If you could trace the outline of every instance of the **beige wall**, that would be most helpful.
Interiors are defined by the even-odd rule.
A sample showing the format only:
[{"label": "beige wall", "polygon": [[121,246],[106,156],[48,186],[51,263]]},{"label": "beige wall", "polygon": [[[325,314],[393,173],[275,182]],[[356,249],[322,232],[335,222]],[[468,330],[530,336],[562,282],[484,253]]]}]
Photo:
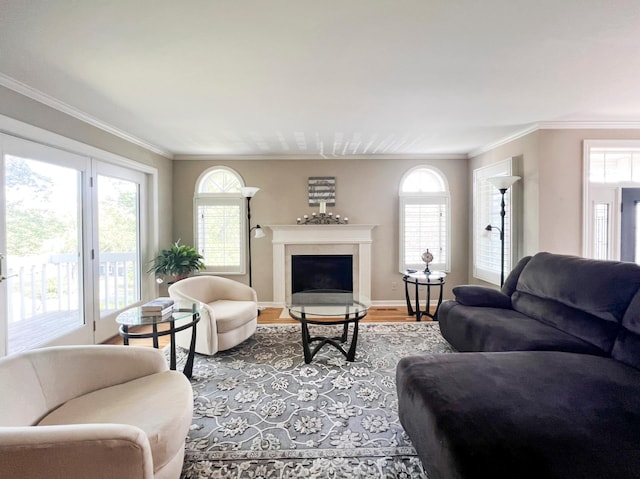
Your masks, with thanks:
[{"label": "beige wall", "polygon": [[[352,224],[378,224],[373,233],[372,258],[372,300],[377,301],[404,300],[402,277],[398,271],[399,214],[398,187],[403,174],[412,167],[423,164],[438,168],[447,178],[451,194],[452,224],[452,271],[447,280],[445,297],[451,297],[451,286],[467,282],[467,270],[468,204],[468,160],[414,160],[377,159],[373,160],[272,160],[240,161],[174,160],[174,238],[193,245],[193,193],[198,176],[210,167],[220,165],[231,167],[241,175],[248,186],[255,186],[261,189],[251,202],[252,225],[295,224],[296,218],[313,211],[308,207],[307,182],[309,176],[336,176],[336,207],[328,210],[348,217]],[[271,302],[273,298],[271,233],[266,227],[267,238],[252,241],[253,271],[253,285],[261,302]],[[233,276],[238,280],[249,282],[247,277]]]},{"label": "beige wall", "polygon": [[[473,169],[502,160],[510,156],[521,157],[523,170],[524,206],[523,216],[524,226],[524,241],[522,255],[534,254],[539,251],[545,251],[563,254],[582,255],[583,215],[583,140],[606,139],[604,140],[640,139],[640,130],[583,129],[542,129],[489,151],[470,160],[470,172],[469,189],[471,186]],[[470,282],[480,282],[472,278],[472,260],[469,264],[469,274]],[[468,258],[472,258],[470,250]]]},{"label": "beige wall", "polygon": [[587,129],[583,130],[540,130],[540,250],[567,254],[582,255],[583,251],[582,233],[583,229],[583,140],[640,140],[640,130],[618,130]]},{"label": "beige wall", "polygon": [[[226,165],[239,172],[247,185],[258,186],[261,190],[252,202],[253,224],[294,224],[295,218],[311,211],[307,206],[307,177],[312,176],[335,176],[337,180],[337,205],[333,211],[350,217],[352,223],[370,223],[380,225],[374,230],[372,296],[375,301],[403,300],[401,276],[398,272],[398,185],[403,174],[415,165],[426,164],[439,168],[446,176],[450,186],[452,214],[452,270],[447,280],[446,297],[451,297],[451,286],[477,281],[472,278],[471,246],[472,176],[473,169],[513,157],[520,158],[523,178],[523,236],[522,255],[545,251],[580,255],[582,251],[582,181],[583,139],[640,139],[639,130],[593,130],[545,129],[537,131],[467,160],[409,160],[387,159],[363,160],[266,160],[248,161],[170,160],[0,86],[0,114],[155,168],[158,172],[159,247],[164,248],[180,237],[184,243],[193,243],[193,193],[196,180],[203,171],[214,165]],[[253,241],[253,264],[254,284],[262,302],[272,301],[272,250],[269,231],[268,238]]]}]

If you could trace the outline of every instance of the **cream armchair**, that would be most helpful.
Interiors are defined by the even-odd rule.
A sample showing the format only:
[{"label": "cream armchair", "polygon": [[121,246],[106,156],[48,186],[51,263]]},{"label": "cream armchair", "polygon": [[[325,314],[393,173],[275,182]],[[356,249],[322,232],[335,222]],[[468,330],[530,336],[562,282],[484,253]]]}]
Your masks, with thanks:
[{"label": "cream armchair", "polygon": [[193,398],[191,385],[182,373],[169,370],[164,355],[156,349],[124,346],[65,346],[39,349],[0,359],[0,477],[63,479],[127,479],[131,478],[152,479],[179,478],[183,467],[185,440],[192,420]]},{"label": "cream armchair", "polygon": [[[195,351],[201,354],[210,355],[234,347],[247,339],[254,334],[257,326],[258,305],[256,292],[250,287],[242,283],[225,278],[214,276],[203,275],[186,278],[177,282],[168,288],[169,295],[174,299],[203,302],[204,306],[197,328],[196,344]],[[191,332],[187,330],[176,334],[176,344],[183,348],[188,349],[190,344]]]}]

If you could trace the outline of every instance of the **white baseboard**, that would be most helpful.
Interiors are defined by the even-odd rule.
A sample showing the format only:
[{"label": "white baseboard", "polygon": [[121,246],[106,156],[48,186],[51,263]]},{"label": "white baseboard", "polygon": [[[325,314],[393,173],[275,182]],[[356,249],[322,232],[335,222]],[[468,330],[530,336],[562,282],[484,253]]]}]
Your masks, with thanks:
[{"label": "white baseboard", "polygon": [[[371,302],[371,305],[375,307],[406,307],[406,300],[376,300]],[[283,308],[287,305],[276,302],[259,302],[258,305],[259,309],[272,308]],[[437,306],[437,300],[430,302],[430,306],[434,307]],[[421,300],[421,304],[425,303]],[[411,304],[414,304],[413,300]]]}]

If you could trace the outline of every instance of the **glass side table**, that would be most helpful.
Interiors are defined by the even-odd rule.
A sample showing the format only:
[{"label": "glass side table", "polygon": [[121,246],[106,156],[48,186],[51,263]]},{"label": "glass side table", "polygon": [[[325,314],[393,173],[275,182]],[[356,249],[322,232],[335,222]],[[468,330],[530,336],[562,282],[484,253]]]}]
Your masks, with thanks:
[{"label": "glass side table", "polygon": [[[200,313],[203,307],[202,303],[189,301],[175,301],[174,310],[171,314],[164,316],[150,316],[142,313],[141,307],[136,307],[125,310],[117,316],[116,321],[120,324],[119,333],[123,338],[124,345],[129,345],[129,339],[152,338],[154,348],[158,349],[158,337],[171,335],[170,348],[170,369],[176,370],[176,356],[175,333],[191,328],[192,332],[189,351],[183,372],[187,377],[191,379],[194,359],[196,336],[196,325],[200,319]],[[129,327],[152,325],[152,332],[130,332]],[[157,326],[163,323],[169,324],[169,329],[159,331]],[[176,321],[185,319],[189,321],[176,327]]]},{"label": "glass side table", "polygon": [[[446,272],[435,271],[426,273],[422,271],[407,271],[403,273],[403,281],[405,285],[405,292],[408,314],[412,316],[416,315],[416,321],[421,321],[422,316],[427,316],[433,320],[437,321],[438,310],[442,302],[443,294],[443,289],[446,277]],[[431,287],[439,287],[438,299],[435,312],[432,315],[429,310],[431,299]],[[419,289],[420,285],[426,287],[426,304],[424,310],[420,310]],[[414,285],[415,293],[415,310],[412,306],[409,291],[409,284]]]}]

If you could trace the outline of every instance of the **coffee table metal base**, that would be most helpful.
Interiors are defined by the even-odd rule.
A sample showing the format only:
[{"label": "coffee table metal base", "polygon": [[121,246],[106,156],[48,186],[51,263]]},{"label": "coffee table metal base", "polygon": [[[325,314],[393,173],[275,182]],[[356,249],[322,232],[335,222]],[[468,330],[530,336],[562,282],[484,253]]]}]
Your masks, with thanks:
[{"label": "coffee table metal base", "polygon": [[[330,319],[313,319],[309,318],[303,313],[299,315],[290,310],[289,314],[301,323],[302,337],[302,341],[305,363],[309,364],[313,358],[321,349],[326,344],[330,344],[343,354],[349,362],[353,362],[355,358],[359,326],[359,321],[366,316],[366,312],[358,313],[354,315],[346,315],[342,318]],[[309,328],[309,325],[343,325],[343,332],[341,336],[332,337],[316,336],[311,336]],[[348,331],[350,322],[354,324],[352,336],[348,351],[342,346],[348,340]],[[311,347],[314,342],[319,342],[312,350]]]}]

